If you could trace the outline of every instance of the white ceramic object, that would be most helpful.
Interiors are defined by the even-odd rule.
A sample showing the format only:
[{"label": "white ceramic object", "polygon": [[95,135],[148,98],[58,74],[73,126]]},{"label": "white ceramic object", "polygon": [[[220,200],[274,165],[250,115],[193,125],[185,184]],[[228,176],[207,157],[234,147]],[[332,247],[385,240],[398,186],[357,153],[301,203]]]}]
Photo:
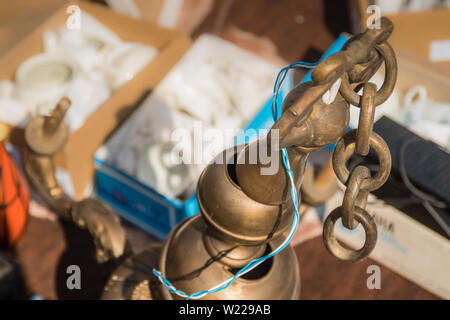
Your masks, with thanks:
[{"label": "white ceramic object", "polygon": [[12,81],[6,80],[0,80],[0,98],[4,98],[7,99],[11,98],[14,91],[14,84]]},{"label": "white ceramic object", "polygon": [[[67,113],[64,118],[65,123],[67,124],[70,132],[73,132],[79,129],[85,122],[88,117],[98,109],[110,96],[110,91],[104,86],[100,84],[83,77],[75,76],[68,85],[63,95],[67,97],[71,100],[71,105]],[[55,103],[48,103],[44,104],[40,104],[36,109],[36,114],[41,115],[48,115],[54,107]]]},{"label": "white ceramic object", "polygon": [[27,106],[32,114],[40,106],[48,104],[54,104],[66,91],[76,71],[76,69],[70,61],[64,58],[52,55],[47,53],[43,53],[32,57],[28,59],[20,65],[15,74],[15,80],[16,84],[14,90],[13,96]]},{"label": "white ceramic object", "polygon": [[60,46],[64,54],[78,65],[83,72],[89,75],[101,66],[104,61],[106,53],[114,47],[113,45],[106,42],[102,39],[96,38],[79,30],[69,30],[65,28],[60,28],[61,42]]},{"label": "white ceramic object", "polygon": [[428,95],[427,91],[425,87],[420,85],[418,85],[409,89],[404,96],[403,101],[403,105],[405,106],[409,106],[413,104],[414,103],[422,103],[422,104],[427,101]]},{"label": "white ceramic object", "polygon": [[0,121],[14,126],[24,127],[27,123],[29,119],[28,112],[27,108],[21,102],[12,99],[0,97]]},{"label": "white ceramic object", "polygon": [[[137,166],[134,176],[140,181],[169,197],[189,194],[195,187],[195,183],[202,170],[213,156],[214,150],[220,151],[233,142],[233,135],[228,136],[224,130],[241,128],[249,121],[272,94],[273,84],[280,67],[248,52],[222,39],[208,35],[202,35],[139,108],[126,122],[106,143],[108,151],[108,161],[121,170],[132,167],[129,163],[134,159],[120,160],[123,149],[130,150],[133,137],[140,136],[135,151]],[[183,150],[182,160],[187,164],[180,167],[170,165],[174,170],[168,170],[161,159],[155,155],[161,146],[166,144],[175,145]],[[205,132],[210,128],[219,129],[214,131],[222,134],[216,140]],[[179,181],[187,183],[185,188],[177,186]],[[197,124],[201,126],[198,134],[194,135]]]},{"label": "white ceramic object", "polygon": [[[83,72],[90,78],[99,81],[104,81],[103,76],[99,77],[98,67],[100,68],[105,59],[105,55],[113,48],[122,44],[122,40],[109,29],[87,13],[81,11],[81,28],[68,29],[66,25],[62,26],[59,30],[58,45],[54,46],[61,50],[69,58],[74,61]],[[44,33],[44,41],[50,44],[54,42],[49,32],[46,37]],[[52,46],[47,44],[51,51]]]},{"label": "white ceramic object", "polygon": [[132,146],[122,146],[122,148],[120,151],[121,156],[117,158],[117,166],[122,170],[128,174],[131,175],[135,175],[136,173],[137,164],[137,160],[133,150]]},{"label": "white ceramic object", "polygon": [[104,70],[107,76],[107,80],[112,90],[116,90],[128,81],[130,80],[138,73],[151,61],[157,56],[158,52],[156,48],[137,43],[124,43],[112,49],[107,54],[105,58]]},{"label": "white ceramic object", "polygon": [[65,120],[71,133],[79,129],[90,115],[98,109],[111,95],[110,90],[101,84],[85,78],[76,76],[71,82],[66,91],[65,94],[72,102],[70,107],[65,117]]},{"label": "white ceramic object", "polygon": [[142,182],[153,188],[163,195],[173,198],[178,196],[184,192],[189,187],[192,182],[192,174],[189,166],[180,161],[179,163],[175,162],[174,155],[172,154],[174,145],[170,143],[163,143],[150,146],[148,149],[139,156],[137,170],[137,178]]},{"label": "white ceramic object", "polygon": [[47,53],[55,55],[60,55],[65,53],[63,53],[63,49],[61,46],[61,42],[57,33],[53,30],[48,29],[43,32],[42,39],[44,50]]},{"label": "white ceramic object", "polygon": [[[96,19],[94,17],[83,11],[81,11],[81,28],[79,29],[87,38],[96,39],[100,40],[100,42],[114,46],[121,45],[122,41],[117,35]],[[77,29],[73,29],[68,31],[78,30]]]},{"label": "white ceramic object", "polygon": [[405,95],[402,111],[402,123],[421,137],[430,139],[449,150],[450,148],[450,103],[438,102],[434,101],[428,97],[427,91],[425,87],[419,85],[409,89]]},{"label": "white ceramic object", "polygon": [[202,35],[194,44],[189,51],[158,87],[157,95],[168,105],[170,109],[186,113],[195,119],[203,121],[210,126],[220,122],[216,114],[222,111],[233,113],[242,119],[233,125],[232,128],[241,126],[250,120],[271,95],[275,78],[280,67],[270,63],[226,41],[210,35]]}]

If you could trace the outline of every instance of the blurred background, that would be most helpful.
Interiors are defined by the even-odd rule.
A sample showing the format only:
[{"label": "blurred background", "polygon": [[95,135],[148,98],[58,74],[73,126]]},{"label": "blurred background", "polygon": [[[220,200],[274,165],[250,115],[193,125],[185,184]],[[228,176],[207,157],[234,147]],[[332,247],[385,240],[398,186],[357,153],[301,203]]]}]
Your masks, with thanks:
[{"label": "blurred background", "polygon": [[[177,208],[191,203],[196,177],[203,167],[192,169],[193,177],[188,186],[168,188],[144,173],[155,169],[152,162],[141,165],[139,152],[150,147],[141,145],[141,140],[158,141],[157,133],[135,130],[151,126],[160,133],[165,131],[142,115],[159,103],[178,112],[174,122],[183,123],[186,112],[214,127],[226,127],[228,123],[219,124],[219,119],[205,120],[195,107],[189,109],[189,98],[202,103],[196,95],[207,90],[218,94],[203,102],[220,101],[220,91],[230,90],[240,117],[228,120],[242,127],[249,122],[270,97],[276,74],[284,66],[296,61],[317,62],[339,39],[365,30],[367,19],[378,10],[393,21],[395,30],[389,41],[396,51],[399,67],[398,83],[393,97],[376,118],[387,116],[399,126],[381,121],[374,128],[389,136],[407,135],[404,130],[428,142],[405,155],[406,161],[396,158],[399,144],[386,138],[394,155],[393,173],[389,183],[372,200],[383,233],[374,255],[360,263],[350,264],[338,261],[328,254],[322,242],[322,220],[343,194],[329,170],[326,184],[334,183],[335,189],[326,199],[303,208],[304,216],[294,242],[301,273],[301,299],[450,299],[449,199],[450,195],[450,1],[298,0],[109,0],[71,2],[63,0],[18,0],[0,2],[0,76],[3,81],[0,90],[0,120],[13,128],[23,128],[31,116],[45,112],[60,96],[41,97],[24,89],[15,101],[8,93],[18,80],[21,63],[41,51],[62,50],[54,41],[64,42],[65,35],[60,26],[72,13],[67,6],[81,4],[81,10],[93,17],[92,28],[100,22],[110,31],[101,30],[103,36],[119,48],[121,42],[145,44],[128,60],[119,59],[117,64],[91,72],[101,58],[81,49],[69,57],[83,69],[75,86],[71,81],[69,93],[82,111],[69,113],[67,122],[72,134],[65,154],[58,156],[59,181],[70,198],[79,199],[88,194],[95,194],[110,204],[116,212],[120,209],[129,242],[134,252],[140,252],[149,244],[159,242],[174,225],[164,217],[148,217],[136,222],[138,208],[125,208],[124,204],[137,201],[119,187],[109,190],[101,166],[117,168],[132,183],[137,181],[166,199]],[[88,232],[58,218],[31,189],[31,197],[27,221],[23,234],[13,247],[1,253],[0,267],[8,265],[3,281],[14,287],[14,297],[53,299],[100,299],[106,278],[93,256],[94,247]],[[84,270],[81,291],[66,290],[65,271],[70,264],[77,264]],[[438,203],[431,213],[426,201],[405,185],[399,171],[405,166],[414,186],[430,195]],[[382,290],[370,290],[366,283],[368,266],[376,264],[381,268]],[[324,149],[312,155],[311,164],[317,168],[327,167],[332,149]],[[231,75],[215,87],[206,87],[207,80],[188,78],[196,71],[215,80],[228,69]],[[291,88],[305,76],[306,71],[295,71],[288,81]],[[170,105],[178,93],[190,92],[192,96],[179,96],[186,106]],[[20,169],[20,157],[8,141],[7,149]],[[358,241],[343,233],[341,238],[351,244]],[[132,156],[114,158],[119,149]],[[24,103],[28,109],[22,113],[14,106]],[[85,110],[82,104],[97,105],[99,109]],[[183,84],[198,81],[198,85],[184,89]],[[116,72],[128,67],[134,70],[132,74],[125,70],[123,75]],[[29,101],[42,100],[31,109]],[[143,212],[152,206],[145,199]],[[176,222],[183,218],[177,211]],[[376,158],[368,162],[377,166]],[[94,158],[100,166],[94,169]],[[157,227],[151,224],[161,218]],[[79,100],[83,94],[90,99]]]}]

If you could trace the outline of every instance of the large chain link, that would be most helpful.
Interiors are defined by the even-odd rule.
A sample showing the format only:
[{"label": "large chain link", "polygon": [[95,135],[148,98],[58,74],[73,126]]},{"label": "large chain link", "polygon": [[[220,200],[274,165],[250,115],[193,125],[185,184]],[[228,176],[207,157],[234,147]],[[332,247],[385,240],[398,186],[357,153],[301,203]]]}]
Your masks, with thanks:
[{"label": "large chain link", "polygon": [[[377,240],[377,228],[373,218],[366,210],[366,206],[369,193],[381,187],[386,181],[389,176],[391,168],[391,157],[389,149],[384,140],[377,134],[373,132],[373,127],[375,108],[387,100],[394,89],[397,73],[397,62],[392,48],[386,40],[388,36],[384,36],[380,42],[375,42],[371,48],[366,48],[368,53],[366,60],[361,61],[351,64],[352,58],[356,56],[355,52],[349,52],[343,51],[344,58],[340,57],[335,61],[345,61],[353,66],[347,69],[341,77],[342,83],[340,89],[341,94],[347,102],[360,108],[358,128],[349,131],[337,141],[332,158],[333,168],[337,177],[346,187],[342,204],[331,212],[324,223],[323,238],[326,247],[331,254],[342,260],[355,262],[367,257],[374,248]],[[365,242],[362,248],[358,250],[353,250],[343,247],[336,239],[334,233],[335,223],[341,218],[343,226],[349,229],[355,229],[359,223],[363,226],[365,233]],[[379,161],[379,170],[373,177],[367,167],[359,165],[350,172],[346,166],[346,162],[354,152],[363,157],[367,156],[371,147],[377,154]],[[380,67],[383,61],[385,66],[385,76],[384,83],[378,91],[376,85],[368,81]],[[357,36],[349,41],[361,41],[355,47],[363,48],[364,44]],[[362,97],[356,92],[354,88],[363,88]],[[323,79],[327,77],[319,74]]]}]

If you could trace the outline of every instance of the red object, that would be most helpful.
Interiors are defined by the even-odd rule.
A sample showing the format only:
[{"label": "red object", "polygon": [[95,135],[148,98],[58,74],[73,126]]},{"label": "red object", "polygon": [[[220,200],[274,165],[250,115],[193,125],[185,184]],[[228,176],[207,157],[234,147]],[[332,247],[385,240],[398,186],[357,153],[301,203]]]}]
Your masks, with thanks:
[{"label": "red object", "polygon": [[8,153],[4,145],[3,141],[0,141],[0,246],[4,248],[10,247],[16,242],[23,232],[26,224],[29,201],[29,192],[25,180],[19,171],[15,163]]}]

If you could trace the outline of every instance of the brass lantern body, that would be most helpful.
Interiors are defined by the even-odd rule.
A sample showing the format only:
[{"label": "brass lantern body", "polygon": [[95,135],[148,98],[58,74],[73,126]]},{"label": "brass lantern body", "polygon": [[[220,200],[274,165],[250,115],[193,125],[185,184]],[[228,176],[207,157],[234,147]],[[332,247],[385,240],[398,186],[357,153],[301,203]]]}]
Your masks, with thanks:
[{"label": "brass lantern body", "polygon": [[[189,294],[211,288],[234,276],[237,271],[253,260],[271,252],[283,242],[293,221],[294,207],[289,194],[289,184],[282,162],[280,151],[269,149],[278,159],[279,166],[272,175],[260,175],[260,169],[266,165],[259,162],[240,161],[244,156],[249,160],[248,154],[253,146],[245,145],[231,148],[220,153],[202,172],[197,185],[197,198],[201,213],[184,221],[171,232],[158,252],[159,256],[157,265],[154,258],[155,252],[144,252],[134,260],[154,261],[152,268],[156,267],[176,288]],[[266,261],[247,274],[237,279],[225,290],[206,295],[202,299],[298,299],[300,295],[300,274],[296,255],[292,247],[287,246],[284,250]],[[294,173],[296,189],[300,188],[306,162],[309,152],[336,141],[345,131],[349,117],[349,106],[339,94],[334,104],[325,105],[320,97],[312,103],[305,121],[297,124],[291,131],[299,145],[290,145],[288,149],[290,165]],[[289,109],[293,105],[300,103],[311,84],[305,83],[295,87],[285,100],[283,110]],[[167,299],[183,299],[179,295],[172,294],[164,285],[151,282],[152,297]],[[125,279],[114,280],[112,276],[105,291],[105,298],[118,297],[127,298],[117,292],[116,288],[125,285]],[[116,274],[128,273],[123,267],[118,269]],[[271,143],[264,139],[256,148],[262,144]],[[133,257],[128,264],[133,264]],[[145,271],[151,273],[150,268]]]},{"label": "brass lantern body", "polygon": [[[172,279],[172,283],[177,289],[187,292],[197,292],[214,286],[232,277],[236,268],[231,268],[228,261],[217,261],[202,270],[206,263],[212,258],[205,244],[205,237],[211,237],[208,233],[208,227],[202,218],[197,215],[187,221],[175,232],[170,235],[164,244],[159,262],[160,269],[168,279]],[[288,247],[275,257],[259,267],[249,278],[239,278],[226,289],[206,296],[205,299],[253,299],[257,300],[268,299],[298,299],[300,291],[300,278],[296,255],[292,248]],[[178,296],[171,295],[166,288],[162,288],[164,299],[184,299]],[[279,245],[282,239],[278,238],[262,246],[273,248]],[[249,256],[245,255],[237,258],[247,260]]]}]

